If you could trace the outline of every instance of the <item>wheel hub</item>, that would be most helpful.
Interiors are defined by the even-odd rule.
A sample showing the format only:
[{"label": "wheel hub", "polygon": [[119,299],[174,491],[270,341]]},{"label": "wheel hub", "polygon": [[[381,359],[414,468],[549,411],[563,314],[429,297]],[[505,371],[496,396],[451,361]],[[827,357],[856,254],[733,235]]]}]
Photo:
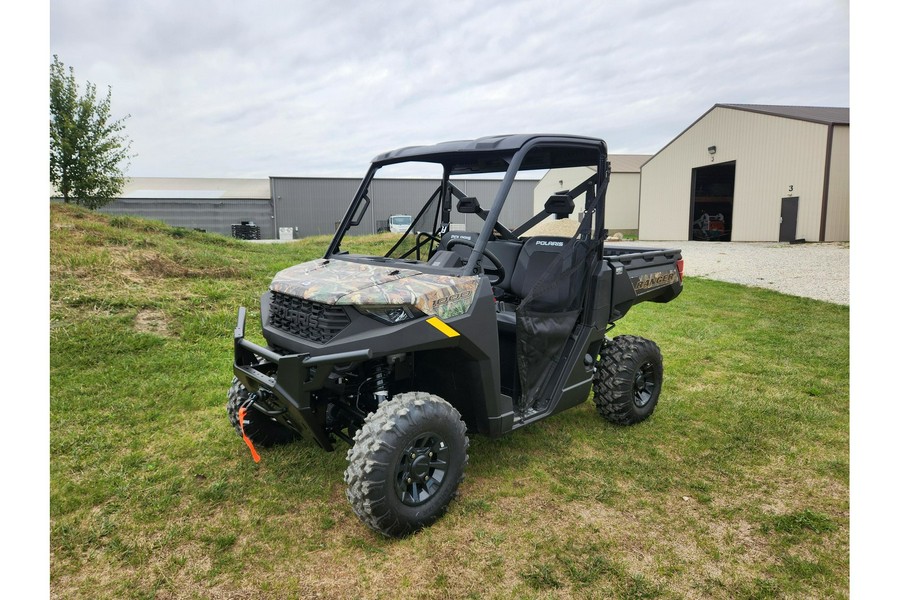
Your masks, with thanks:
[{"label": "wheel hub", "polygon": [[414,480],[421,481],[430,474],[430,466],[427,454],[418,454],[412,462],[410,469],[410,474]]},{"label": "wheel hub", "polygon": [[648,361],[641,365],[635,374],[633,382],[633,398],[634,402],[637,407],[644,407],[649,403],[656,388],[657,384],[657,378],[652,362]]},{"label": "wheel hub", "polygon": [[395,472],[395,489],[402,503],[411,506],[417,506],[425,503],[438,492],[447,474],[449,449],[441,437],[433,433],[427,433],[419,436],[406,447],[398,462]]}]

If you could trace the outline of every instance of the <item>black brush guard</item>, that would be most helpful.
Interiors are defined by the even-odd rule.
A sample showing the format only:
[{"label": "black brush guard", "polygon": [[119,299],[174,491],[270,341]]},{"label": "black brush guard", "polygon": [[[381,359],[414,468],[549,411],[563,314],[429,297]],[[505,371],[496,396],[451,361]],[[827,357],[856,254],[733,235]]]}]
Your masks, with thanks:
[{"label": "black brush guard", "polygon": [[234,375],[252,394],[264,390],[269,392],[278,406],[276,410],[265,408],[258,403],[253,405],[254,409],[270,417],[287,420],[327,451],[333,451],[332,439],[323,426],[323,421],[315,411],[323,411],[325,407],[315,407],[312,403],[312,393],[322,388],[335,366],[371,359],[371,353],[369,349],[323,355],[314,357],[307,353],[295,354],[281,354],[244,339],[246,308],[239,307],[237,325],[234,331]]}]

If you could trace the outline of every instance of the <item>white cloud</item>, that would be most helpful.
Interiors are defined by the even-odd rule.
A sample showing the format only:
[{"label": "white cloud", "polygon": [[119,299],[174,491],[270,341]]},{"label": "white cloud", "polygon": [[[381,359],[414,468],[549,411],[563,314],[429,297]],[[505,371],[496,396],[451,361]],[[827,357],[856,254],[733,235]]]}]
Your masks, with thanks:
[{"label": "white cloud", "polygon": [[424,3],[257,2],[253,3],[189,2],[124,3],[113,0],[52,0],[51,5],[51,52],[73,67],[79,80],[112,86],[114,110],[131,114],[127,128],[138,154],[129,174],[151,176],[361,175],[373,155],[395,147],[498,134],[536,131],[584,134],[606,138],[612,151],[653,153],[716,102],[848,105],[848,3],[824,1],[791,4],[766,0],[752,3],[647,1],[612,4],[560,0],[551,4],[535,1]]}]

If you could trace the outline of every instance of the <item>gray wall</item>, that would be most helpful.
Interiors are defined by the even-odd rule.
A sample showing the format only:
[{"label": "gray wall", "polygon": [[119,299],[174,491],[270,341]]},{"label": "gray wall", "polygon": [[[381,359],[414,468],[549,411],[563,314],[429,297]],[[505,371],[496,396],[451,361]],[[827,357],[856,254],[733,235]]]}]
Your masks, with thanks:
[{"label": "gray wall", "polygon": [[[332,234],[360,184],[361,179],[303,178],[272,177],[272,189],[276,207],[277,227],[295,227],[295,237]],[[372,204],[364,217],[365,228],[360,228],[359,233],[375,233],[378,222],[386,220],[392,214],[416,214],[440,183],[438,179],[375,179],[370,194]],[[500,217],[501,222],[511,227],[517,226],[533,215],[533,191],[538,181],[515,181]],[[500,180],[454,179],[453,183],[467,195],[477,197],[482,207],[489,210],[500,185]],[[453,210],[451,221],[468,229],[479,230],[482,222],[476,215],[462,215]]]},{"label": "gray wall", "polygon": [[124,198],[115,201],[101,208],[99,212],[112,215],[126,215],[139,216],[162,221],[172,226],[203,229],[207,231],[231,236],[231,225],[250,220],[260,227],[261,239],[276,238],[271,201],[267,199],[222,199],[218,198],[204,199],[158,199]]},{"label": "gray wall", "polygon": [[295,238],[317,235],[332,235],[335,230],[335,223],[341,220],[362,179],[298,178],[272,177],[271,181],[272,187],[272,196],[275,201],[277,227],[295,227]]},{"label": "gray wall", "polygon": [[[538,180],[519,180],[514,182],[499,218],[500,222],[512,229],[522,224],[534,214],[533,200],[535,188],[539,182]],[[485,210],[489,210],[492,205],[501,182],[497,180],[481,180],[477,179],[459,180],[450,179],[467,195],[477,197],[480,204]],[[483,222],[477,215],[462,215],[456,212],[454,203],[454,210],[451,222],[456,223],[464,222],[467,230],[480,230]]]},{"label": "gray wall", "polygon": [[[121,215],[141,217],[161,221],[171,226],[193,229],[202,229],[211,233],[218,233],[231,237],[231,224],[238,224],[244,221],[251,221],[260,227],[261,239],[276,238],[272,206],[270,199],[251,199],[191,198],[187,199],[167,198],[120,198],[101,208],[97,212],[112,215]],[[62,203],[62,198],[50,198],[51,203]]]},{"label": "gray wall", "polygon": [[[273,177],[270,182],[275,205],[270,199],[174,198],[119,198],[98,211],[106,214],[139,216],[162,221],[172,226],[201,229],[230,236],[232,224],[251,221],[259,225],[262,239],[274,239],[278,237],[277,227],[295,227],[294,238],[333,234],[336,225],[342,218],[362,179]],[[371,194],[372,204],[364,217],[365,228],[357,228],[359,233],[375,233],[378,221],[386,221],[392,214],[416,214],[439,185],[438,179],[375,179]],[[533,197],[537,180],[515,181],[499,220],[512,229],[533,215]],[[500,184],[500,180],[453,179],[454,184],[467,195],[477,197],[482,207],[489,210]],[[482,222],[478,216],[460,214],[454,210],[450,221],[468,230],[480,230]]]}]

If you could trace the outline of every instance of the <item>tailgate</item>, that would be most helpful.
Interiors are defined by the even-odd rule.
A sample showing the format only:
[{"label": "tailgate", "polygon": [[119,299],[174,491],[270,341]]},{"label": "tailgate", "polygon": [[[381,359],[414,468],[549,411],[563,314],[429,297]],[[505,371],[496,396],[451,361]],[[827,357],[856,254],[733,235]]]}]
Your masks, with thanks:
[{"label": "tailgate", "polygon": [[613,249],[605,248],[604,255],[613,271],[613,312],[622,315],[635,303],[644,301],[667,302],[678,296],[682,290],[683,263],[680,249],[653,249],[630,247],[620,247]]}]

